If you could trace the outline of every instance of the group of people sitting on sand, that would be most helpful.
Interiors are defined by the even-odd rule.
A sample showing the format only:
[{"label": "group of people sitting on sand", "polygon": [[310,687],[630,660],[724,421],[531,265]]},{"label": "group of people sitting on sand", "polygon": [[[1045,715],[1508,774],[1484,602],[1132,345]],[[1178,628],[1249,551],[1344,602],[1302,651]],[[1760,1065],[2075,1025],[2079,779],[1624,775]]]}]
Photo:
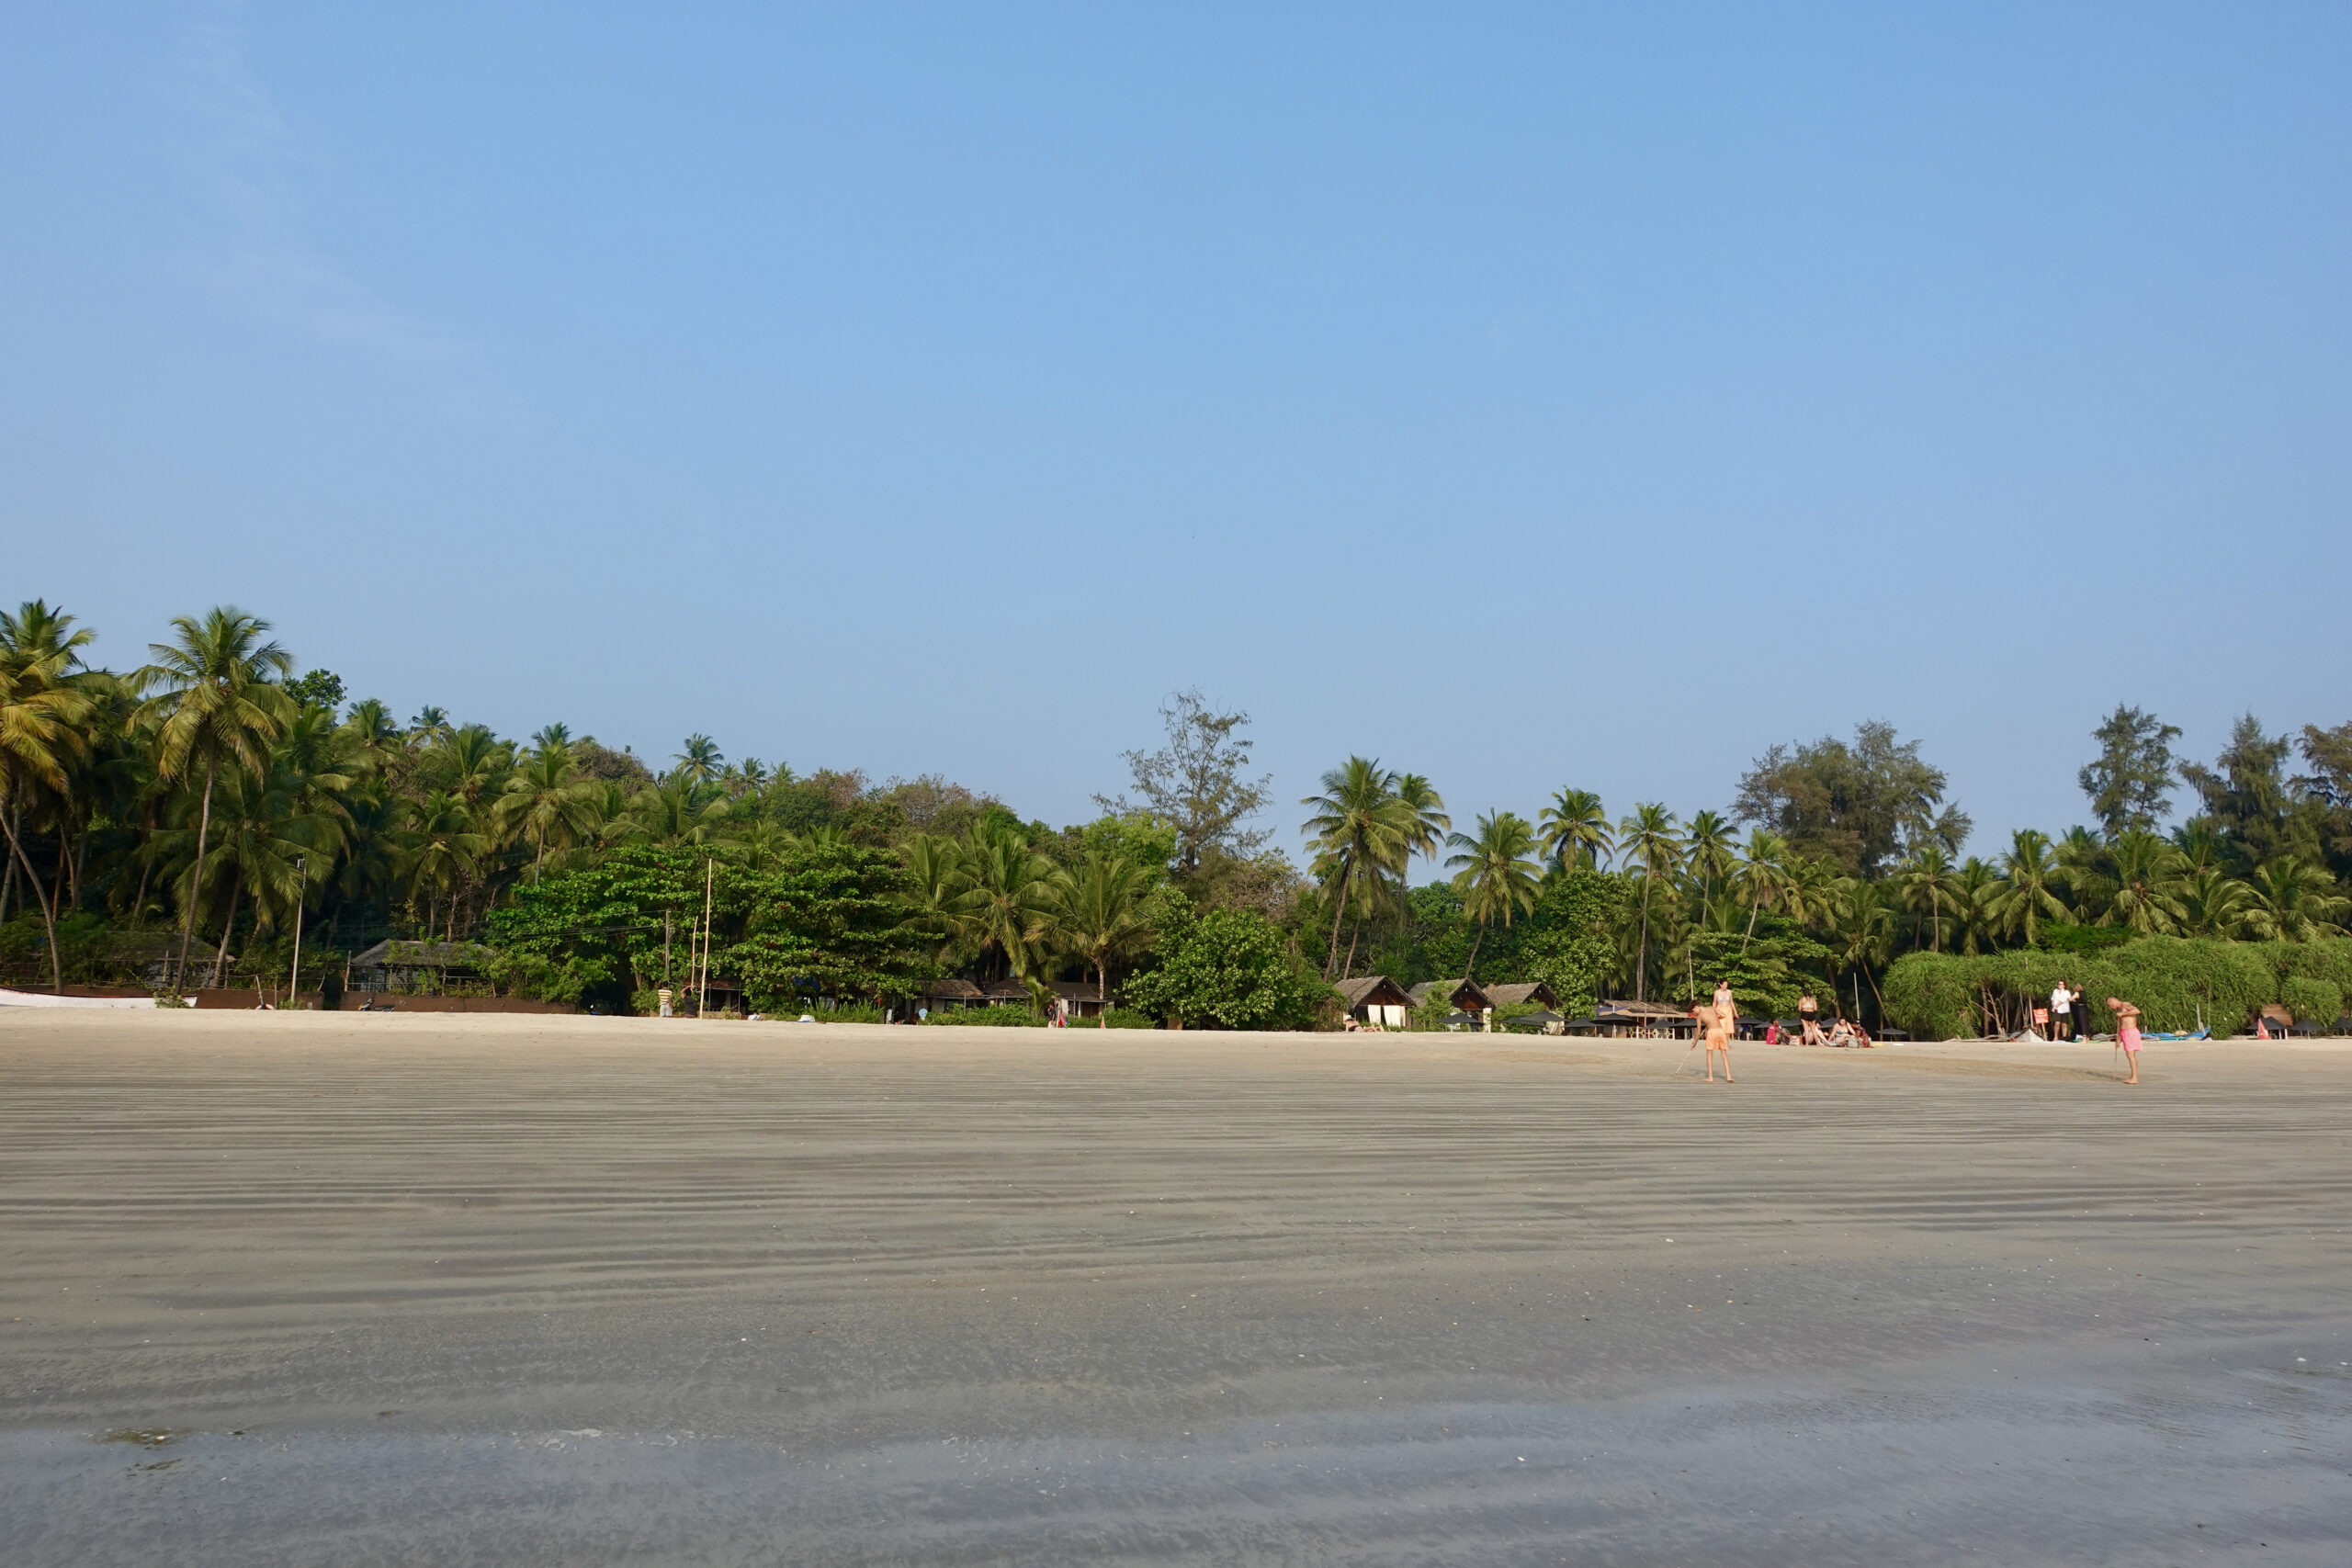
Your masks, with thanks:
[{"label": "group of people sitting on sand", "polygon": [[1778,1018],[1769,1022],[1764,1037],[1765,1043],[1778,1044],[1785,1041],[1802,1045],[1849,1048],[1874,1048],[1874,1043],[1859,1021],[1838,1016],[1826,1031],[1821,1027],[1816,998],[1809,994],[1799,998],[1799,1030],[1792,1037],[1783,1032]]}]

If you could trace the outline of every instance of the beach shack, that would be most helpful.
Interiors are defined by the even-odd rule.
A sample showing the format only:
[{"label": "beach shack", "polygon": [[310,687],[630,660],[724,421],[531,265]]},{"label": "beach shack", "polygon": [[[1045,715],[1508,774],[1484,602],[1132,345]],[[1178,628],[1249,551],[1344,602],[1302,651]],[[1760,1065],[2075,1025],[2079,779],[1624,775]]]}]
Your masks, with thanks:
[{"label": "beach shack", "polygon": [[1693,1032],[1694,1021],[1688,1010],[1665,1003],[1604,999],[1598,1002],[1592,1019],[1577,1022],[1589,1024],[1589,1032],[1606,1037],[1623,1038],[1643,1037],[1687,1038]]},{"label": "beach shack", "polygon": [[1071,1017],[1090,1018],[1100,1016],[1106,1005],[1106,998],[1099,993],[1096,980],[1089,979],[1080,981],[1056,980],[1047,982],[1054,993],[1062,999],[1067,1012]]},{"label": "beach shack", "polygon": [[930,981],[916,996],[917,1005],[932,1012],[986,1005],[986,998],[980,987],[968,980],[951,976]]},{"label": "beach shack", "polygon": [[1532,1004],[1547,1010],[1558,1011],[1560,999],[1548,985],[1539,982],[1486,986],[1485,989],[1493,1005],[1498,1009],[1508,1007]]},{"label": "beach shack", "polygon": [[1362,1023],[1385,1029],[1401,1029],[1406,1026],[1408,1015],[1413,1004],[1412,995],[1387,976],[1375,975],[1343,980],[1337,985],[1345,1012]]},{"label": "beach shack", "polygon": [[1425,1005],[1433,998],[1447,1001],[1455,1011],[1476,1017],[1481,1015],[1496,1005],[1489,992],[1467,978],[1423,982],[1411,987],[1408,994],[1413,1007],[1418,1008]]},{"label": "beach shack", "polygon": [[472,942],[387,940],[361,953],[350,960],[350,991],[433,996],[458,994],[490,994],[486,968],[493,952],[487,946]]}]

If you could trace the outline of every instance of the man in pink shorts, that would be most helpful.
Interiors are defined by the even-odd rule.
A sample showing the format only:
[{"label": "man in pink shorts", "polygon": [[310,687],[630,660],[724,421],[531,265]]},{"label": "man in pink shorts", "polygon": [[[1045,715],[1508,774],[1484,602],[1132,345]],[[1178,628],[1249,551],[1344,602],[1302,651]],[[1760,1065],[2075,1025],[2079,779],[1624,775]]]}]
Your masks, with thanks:
[{"label": "man in pink shorts", "polygon": [[2114,997],[2108,997],[2105,1003],[2117,1018],[2117,1043],[2126,1055],[2130,1069],[2127,1084],[2138,1084],[2138,1055],[2141,1045],[2140,1023],[2141,1010],[2132,1004]]}]

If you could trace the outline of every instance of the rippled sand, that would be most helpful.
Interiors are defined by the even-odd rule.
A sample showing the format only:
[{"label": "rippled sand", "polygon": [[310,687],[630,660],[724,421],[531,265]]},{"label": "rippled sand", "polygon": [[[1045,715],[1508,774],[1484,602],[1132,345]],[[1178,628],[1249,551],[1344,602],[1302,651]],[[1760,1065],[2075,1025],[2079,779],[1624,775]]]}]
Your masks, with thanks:
[{"label": "rippled sand", "polygon": [[2342,1562],[2352,1558],[2352,1051],[2339,1046],[2152,1046],[2140,1089],[2120,1086],[2107,1047],[1741,1048],[1736,1088],[1674,1073],[1682,1047],[1506,1039],[898,1029],[423,1015],[0,1014],[0,1562]]}]

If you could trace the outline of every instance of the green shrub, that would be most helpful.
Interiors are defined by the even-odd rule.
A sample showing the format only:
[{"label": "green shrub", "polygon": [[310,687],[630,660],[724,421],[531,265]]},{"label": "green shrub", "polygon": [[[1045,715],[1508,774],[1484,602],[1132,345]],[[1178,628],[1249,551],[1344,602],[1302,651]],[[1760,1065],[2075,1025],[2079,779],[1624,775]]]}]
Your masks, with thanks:
[{"label": "green shrub", "polygon": [[2344,1011],[2345,991],[2334,982],[2307,976],[2290,976],[2280,983],[2278,999],[2292,1014],[2298,1022],[2327,1028]]},{"label": "green shrub", "polygon": [[2018,950],[1974,957],[1914,953],[1894,964],[1883,987],[1891,1022],[1922,1038],[1942,1039],[2011,1032],[2022,1026],[2060,979],[2070,979],[2084,993],[2087,1029],[2111,1032],[2115,1022],[2103,999],[2111,995],[2138,1005],[2151,1032],[2188,1031],[2202,1022],[2219,1035],[2243,1030],[2255,1009],[2277,997],[2278,983],[2270,962],[2256,945],[2211,939],[2145,937],[2094,953]]},{"label": "green shrub", "polygon": [[1004,1003],[975,1008],[944,1009],[932,1010],[924,1021],[930,1024],[963,1026],[1019,1027],[1045,1027],[1045,1021],[1023,1004]]}]

